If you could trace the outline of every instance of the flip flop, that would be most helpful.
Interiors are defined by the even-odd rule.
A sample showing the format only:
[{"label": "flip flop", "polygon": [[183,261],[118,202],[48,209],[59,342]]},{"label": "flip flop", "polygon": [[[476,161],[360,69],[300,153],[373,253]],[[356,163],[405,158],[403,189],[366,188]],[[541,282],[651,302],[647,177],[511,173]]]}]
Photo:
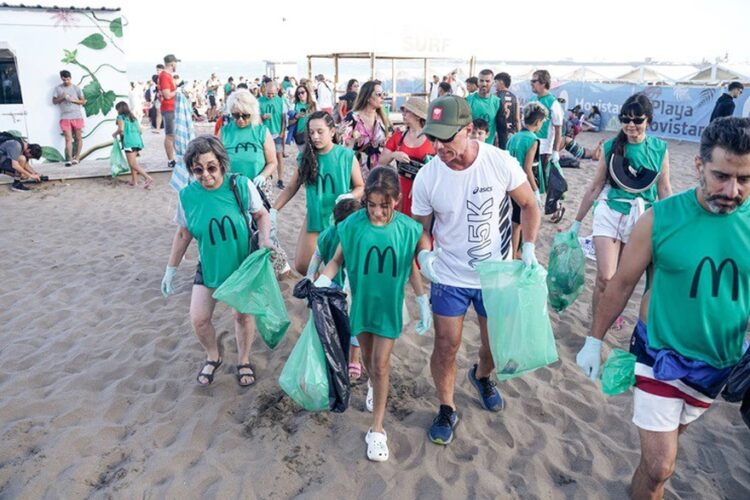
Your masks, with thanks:
[{"label": "flip flop", "polygon": [[383,433],[374,432],[370,428],[365,436],[365,440],[367,445],[367,458],[372,461],[379,462],[387,461],[389,457],[389,450],[387,444],[387,435],[384,431]]},{"label": "flip flop", "polygon": [[[199,385],[204,386],[212,385],[211,384],[218,369],[224,360],[220,359],[216,361],[211,361],[207,360],[196,378]],[[215,369],[209,374],[203,372],[207,366],[211,366]],[[200,380],[203,376],[207,381],[206,383],[202,383]]]},{"label": "flip flop", "polygon": [[[256,380],[254,372],[250,364],[236,365],[237,373],[236,375],[238,384],[242,387],[248,387],[254,384]],[[248,376],[252,380],[248,383],[242,383],[243,378],[248,378]],[[249,373],[241,373],[241,370],[249,370]]]}]

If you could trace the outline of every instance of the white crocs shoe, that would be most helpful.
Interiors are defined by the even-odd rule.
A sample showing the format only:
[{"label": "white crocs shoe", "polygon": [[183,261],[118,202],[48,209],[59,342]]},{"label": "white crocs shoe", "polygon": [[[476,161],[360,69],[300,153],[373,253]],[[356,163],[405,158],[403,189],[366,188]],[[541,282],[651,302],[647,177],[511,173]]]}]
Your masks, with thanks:
[{"label": "white crocs shoe", "polygon": [[387,461],[389,457],[389,452],[387,444],[387,435],[384,431],[383,433],[374,432],[370,428],[366,435],[365,440],[367,444],[367,458],[372,461],[379,462]]},{"label": "white crocs shoe", "polygon": [[368,389],[365,404],[367,412],[373,413],[374,401],[374,390],[369,379],[367,383]]}]

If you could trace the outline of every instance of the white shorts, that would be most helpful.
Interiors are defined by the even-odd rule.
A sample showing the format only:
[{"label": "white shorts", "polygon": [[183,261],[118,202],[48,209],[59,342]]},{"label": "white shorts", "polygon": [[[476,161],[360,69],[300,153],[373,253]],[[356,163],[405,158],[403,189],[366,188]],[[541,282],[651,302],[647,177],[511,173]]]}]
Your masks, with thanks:
[{"label": "white shorts", "polygon": [[616,211],[610,208],[605,200],[599,200],[594,211],[593,220],[593,230],[592,237],[603,236],[627,243],[634,224],[629,224],[630,216]]},{"label": "white shorts", "polygon": [[660,432],[668,432],[676,430],[681,425],[687,425],[694,421],[709,408],[690,405],[685,399],[659,396],[642,390],[636,387],[634,393],[633,423],[638,427],[647,431]]}]

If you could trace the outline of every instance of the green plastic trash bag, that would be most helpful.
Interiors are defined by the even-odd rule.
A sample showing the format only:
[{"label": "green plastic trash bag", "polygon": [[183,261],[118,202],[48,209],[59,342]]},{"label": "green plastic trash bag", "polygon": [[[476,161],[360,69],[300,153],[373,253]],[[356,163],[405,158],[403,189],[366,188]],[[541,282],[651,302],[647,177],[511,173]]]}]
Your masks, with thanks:
[{"label": "green plastic trash bag", "polygon": [[560,312],[572,304],[582,291],[585,279],[585,255],[576,234],[571,231],[556,233],[550,252],[548,264],[547,286],[549,291],[549,303],[555,311]]},{"label": "green plastic trash bag", "polygon": [[119,140],[115,139],[112,146],[110,157],[110,165],[112,178],[124,174],[130,174],[130,169],[127,160],[120,144]]},{"label": "green plastic trash bag", "polygon": [[547,309],[547,301],[546,272],[542,266],[535,265],[528,268],[520,261],[491,262],[477,263],[476,270],[480,276],[483,300],[488,316],[489,341],[498,379],[505,380],[519,376],[557,361],[558,356]]},{"label": "green plastic trash bag", "polygon": [[329,407],[329,386],[325,356],[312,316],[301,334],[281,372],[279,383],[284,392],[298,404],[308,411],[326,411]]},{"label": "green plastic trash bag", "polygon": [[272,349],[276,347],[288,329],[290,322],[287,310],[277,281],[275,277],[269,249],[264,248],[251,253],[237,270],[230,275],[214,292],[213,297],[227,304],[242,313],[254,315],[259,333],[264,342]]},{"label": "green plastic trash bag", "polygon": [[601,374],[602,391],[605,395],[612,396],[626,392],[636,382],[635,375],[635,370],[636,356],[629,352],[617,348],[613,349],[603,367]]}]

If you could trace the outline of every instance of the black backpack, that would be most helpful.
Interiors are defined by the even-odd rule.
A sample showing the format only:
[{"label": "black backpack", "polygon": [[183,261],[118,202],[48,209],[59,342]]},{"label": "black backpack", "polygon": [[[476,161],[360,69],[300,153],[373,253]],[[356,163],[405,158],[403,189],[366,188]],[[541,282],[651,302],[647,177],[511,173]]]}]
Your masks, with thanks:
[{"label": "black backpack", "polygon": [[24,142],[22,138],[15,135],[11,133],[6,131],[2,131],[1,133],[0,131],[0,144],[2,144],[8,141],[12,140],[16,141],[23,147]]}]

